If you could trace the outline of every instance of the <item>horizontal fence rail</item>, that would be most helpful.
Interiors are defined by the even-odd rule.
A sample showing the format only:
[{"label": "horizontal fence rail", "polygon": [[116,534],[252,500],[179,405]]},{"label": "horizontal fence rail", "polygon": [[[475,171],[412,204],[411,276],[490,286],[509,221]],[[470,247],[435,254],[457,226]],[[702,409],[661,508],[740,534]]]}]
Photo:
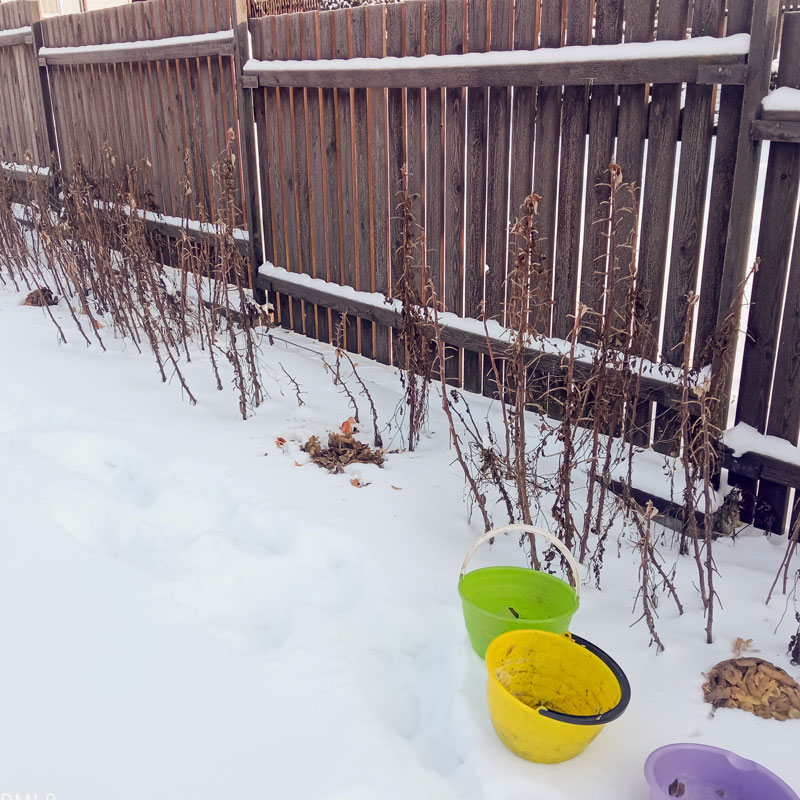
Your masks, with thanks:
[{"label": "horizontal fence rail", "polygon": [[588,52],[586,47],[576,47],[453,55],[429,55],[420,57],[335,59],[323,61],[248,61],[243,75],[257,77],[259,86],[326,88],[425,88],[450,87],[592,85],[683,82],[698,83],[745,83],[745,60],[749,50],[749,35],[739,34],[728,38],[716,39],[709,37],[678,42],[631,43],[614,45],[597,45]]},{"label": "horizontal fence rail", "polygon": [[39,49],[38,58],[40,66],[91,64],[105,64],[199,58],[210,56],[234,56],[234,38],[232,29],[215,33],[190,36],[179,36],[149,41],[118,42],[105,44],[64,47],[44,47]]}]

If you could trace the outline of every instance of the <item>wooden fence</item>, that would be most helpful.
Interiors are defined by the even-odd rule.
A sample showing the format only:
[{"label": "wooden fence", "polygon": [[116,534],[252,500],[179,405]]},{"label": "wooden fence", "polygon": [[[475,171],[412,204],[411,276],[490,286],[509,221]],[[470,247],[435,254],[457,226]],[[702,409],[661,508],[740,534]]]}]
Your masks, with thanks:
[{"label": "wooden fence", "polygon": [[[785,409],[798,383],[798,249],[790,262],[792,214],[797,195],[797,122],[762,114],[780,18],[785,20],[781,83],[796,86],[797,18],[778,0],[441,0],[414,0],[331,11],[247,16],[247,0],[157,0],[39,22],[35,4],[18,0],[0,6],[0,155],[19,166],[29,148],[35,163],[46,164],[51,151],[68,172],[76,159],[95,167],[114,152],[114,170],[136,162],[142,171],[142,203],[173,217],[214,220],[218,199],[213,166],[231,134],[239,172],[238,198],[254,271],[264,259],[281,269],[262,269],[254,281],[275,295],[280,324],[329,342],[345,312],[344,346],[390,363],[396,312],[362,292],[390,295],[398,270],[397,192],[406,168],[415,217],[422,229],[424,260],[441,307],[469,320],[485,315],[504,323],[505,282],[514,254],[508,230],[527,194],[539,194],[539,225],[552,311],[539,327],[550,337],[566,337],[579,303],[598,309],[624,301],[607,295],[605,277],[593,267],[606,253],[607,166],[614,156],[641,212],[638,268],[645,317],[656,333],[641,355],[681,364],[688,291],[700,291],[694,359],[728,309],[746,272],[761,140],[782,140],[772,148],[759,249],[763,265],[755,284],[738,419],[797,443],[798,415]],[[484,336],[463,326],[447,333],[456,355],[448,365],[448,378],[470,390],[491,392]],[[763,461],[756,456],[735,462],[752,497],[760,493],[776,527],[786,501],[786,488],[756,483]],[[678,402],[679,388],[656,374],[643,382],[643,395],[662,409]],[[545,371],[559,375],[559,358],[540,361]],[[791,271],[783,312],[775,305]],[[618,46],[615,50],[567,48],[588,45]],[[323,278],[326,284],[298,280],[299,275]],[[159,231],[181,227],[161,219]],[[449,54],[450,60],[418,58]]]},{"label": "wooden fence", "polygon": [[[697,51],[697,42],[685,41],[689,0],[661,0],[658,26],[654,0],[596,2],[594,22],[590,0],[411,0],[402,4],[250,20],[254,59],[264,62],[244,71],[260,88],[254,91],[259,136],[264,142],[261,165],[267,259],[288,269],[370,291],[387,292],[395,275],[399,228],[395,213],[401,166],[407,167],[415,214],[424,231],[426,261],[437,295],[447,309],[465,317],[503,318],[505,278],[510,260],[508,230],[530,190],[540,195],[540,231],[554,306],[543,333],[561,338],[567,336],[578,301],[598,310],[603,304],[603,279],[593,268],[606,249],[606,226],[597,223],[608,196],[608,165],[615,153],[625,180],[642,187],[639,277],[648,290],[646,314],[655,331],[664,330],[644,355],[655,357],[660,350],[669,362],[681,364],[687,291],[696,287],[702,262],[703,297],[696,342],[705,343],[732,291],[722,280],[731,203],[744,94],[752,101],[767,92],[769,65],[762,53],[745,68],[747,57],[774,36],[778,3],[758,0],[752,39],[738,37],[739,50]],[[379,61],[363,64],[351,59],[532,50],[528,65],[492,66],[475,59],[425,71],[413,60],[383,69]],[[720,37],[725,16],[721,0],[697,0],[692,37]],[[281,319],[295,329],[326,339],[326,316],[295,303],[281,305]],[[386,358],[386,332],[349,320],[347,345]],[[550,47],[628,43],[612,60],[559,60]],[[459,369],[465,388],[481,391],[485,372],[480,356],[467,352]],[[652,40],[655,28],[658,41],[684,40],[676,58],[643,58],[638,43]],[[742,1],[728,15],[726,35],[751,32],[751,4]],[[712,163],[714,93],[721,95],[715,155]],[[279,61],[306,59],[302,69],[281,70]],[[729,270],[733,287],[744,272],[743,263]],[[545,60],[536,60],[537,48],[549,48]],[[739,176],[742,183],[753,178],[752,170]],[[682,83],[687,97],[681,110]]]},{"label": "wooden fence", "polygon": [[0,160],[10,164],[24,165],[26,152],[30,152],[33,165],[45,166],[49,163],[51,150],[54,146],[47,101],[43,94],[47,87],[46,76],[41,76],[37,58],[37,44],[34,37],[39,35],[39,8],[37,2],[0,3]]},{"label": "wooden fence", "polygon": [[[800,190],[800,112],[764,108],[752,126],[753,136],[773,139],[770,148],[757,248],[761,263],[753,283],[736,417],[737,421],[747,423],[759,431],[797,444],[800,433],[800,225],[796,220],[798,197]],[[757,496],[757,504],[750,511],[760,527],[779,529],[787,510],[788,488],[772,480],[761,479],[756,491],[756,481],[761,474],[757,471],[737,481],[750,497]],[[784,15],[782,47],[778,76],[778,86],[800,90],[800,11]]]}]

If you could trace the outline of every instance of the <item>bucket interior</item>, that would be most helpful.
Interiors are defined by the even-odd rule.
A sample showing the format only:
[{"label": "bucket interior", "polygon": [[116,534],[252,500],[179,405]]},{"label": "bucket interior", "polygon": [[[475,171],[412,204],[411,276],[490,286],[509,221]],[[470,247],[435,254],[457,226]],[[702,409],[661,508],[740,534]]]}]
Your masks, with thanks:
[{"label": "bucket interior", "polygon": [[462,599],[484,612],[501,619],[522,619],[533,622],[545,621],[572,614],[577,610],[578,600],[574,588],[556,576],[520,567],[487,567],[468,572],[459,583],[459,589]]},{"label": "bucket interior", "polygon": [[488,667],[501,686],[520,702],[532,709],[541,707],[575,716],[589,716],[602,714],[614,708],[620,701],[622,694],[618,679],[603,661],[583,647],[574,643],[564,636],[550,635],[535,631],[525,631],[533,635],[505,646],[491,647],[486,657]]},{"label": "bucket interior", "polygon": [[775,775],[759,765],[714,747],[690,745],[684,746],[676,745],[663,748],[651,755],[647,770],[648,782],[666,798],[680,796],[685,800],[704,800],[708,798],[719,798],[737,800],[796,800],[797,796],[788,786]]}]

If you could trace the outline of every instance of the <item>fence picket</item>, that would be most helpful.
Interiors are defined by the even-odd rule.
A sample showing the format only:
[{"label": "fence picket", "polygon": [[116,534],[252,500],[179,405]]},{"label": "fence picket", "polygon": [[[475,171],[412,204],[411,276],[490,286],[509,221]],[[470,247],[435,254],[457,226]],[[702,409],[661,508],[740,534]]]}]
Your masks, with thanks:
[{"label": "fence picket", "polygon": [[[367,96],[369,124],[369,162],[371,166],[370,183],[371,234],[372,244],[372,274],[369,289],[386,295],[390,294],[389,251],[389,202],[387,133],[386,126],[387,98],[385,89],[370,89]],[[385,57],[386,12],[384,5],[368,6],[367,37],[367,55],[371,57]],[[390,330],[385,326],[376,323],[373,327],[374,335],[374,358],[383,363],[390,363]]]},{"label": "fence picket", "polygon": [[[464,315],[479,319],[482,315],[483,290],[485,277],[485,227],[487,148],[487,118],[488,88],[469,88],[467,93],[466,162],[466,233],[464,268]],[[467,42],[469,53],[486,52],[488,48],[488,26],[489,0],[474,0],[467,4]],[[482,384],[482,355],[465,350],[463,356],[463,387],[469,391],[481,392]]]},{"label": "fence picket", "polygon": [[[460,316],[464,316],[464,303],[463,288],[464,284],[465,206],[465,171],[464,167],[466,140],[466,90],[447,88],[445,94],[445,194],[447,201],[444,214],[445,242],[444,309]],[[445,52],[450,55],[467,52],[467,27],[466,0],[443,0],[445,37]],[[462,377],[462,351],[448,347],[446,351],[445,372],[448,382],[460,385]]]},{"label": "fence picket", "polygon": [[[608,217],[608,204],[610,196],[610,181],[609,166],[614,154],[617,125],[617,89],[613,86],[596,86],[591,88],[591,99],[589,111],[589,136],[587,160],[585,212],[583,224],[584,232],[580,288],[580,301],[600,315],[604,310],[607,275],[603,272],[608,245],[610,222],[600,221]],[[621,0],[597,0],[594,44],[607,45],[619,43],[622,39],[623,7]],[[589,324],[586,332],[590,340],[594,338],[599,322],[599,317],[588,320]]]}]

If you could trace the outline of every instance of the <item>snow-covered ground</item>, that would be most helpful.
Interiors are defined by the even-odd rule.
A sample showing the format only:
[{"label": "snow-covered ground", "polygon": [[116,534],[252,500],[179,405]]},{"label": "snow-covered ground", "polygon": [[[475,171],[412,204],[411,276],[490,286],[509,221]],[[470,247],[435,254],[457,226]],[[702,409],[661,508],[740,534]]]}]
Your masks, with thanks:
[{"label": "snow-covered ground", "polygon": [[[58,346],[54,328],[41,310],[21,306],[23,296],[3,289],[0,302],[0,793],[50,793],[60,800],[176,800],[452,798],[637,800],[648,796],[641,768],[649,751],[668,742],[693,741],[728,747],[776,771],[797,790],[800,786],[799,721],[766,721],[737,710],[711,711],[702,699],[703,672],[730,655],[735,638],[752,639],[761,656],[800,676],[785,654],[794,625],[794,606],[781,595],[763,605],[784,545],[752,531],[717,543],[719,600],[715,644],[706,646],[694,564],[664,546],[668,565],[678,561],[680,593],[688,612],[681,618],[665,599],[658,626],[667,651],[657,655],[643,622],[631,628],[638,573],[628,541],[609,548],[602,592],[588,580],[572,629],[611,653],[631,678],[631,707],[576,759],[552,767],[527,763],[507,751],[493,732],[487,708],[484,664],[468,645],[456,587],[459,565],[480,526],[468,523],[463,484],[433,392],[431,423],[418,452],[389,455],[384,469],[361,465],[335,477],[306,462],[299,443],[336,428],[352,412],[311,349],[327,348],[286,332],[262,353],[271,397],[247,423],[238,419],[234,395],[215,391],[201,353],[185,371],[200,404],[184,403],[178,385],[160,385],[153,360],[105,333],[108,352],[83,346],[64,321],[70,343]],[[398,376],[389,368],[359,358],[359,370],[375,395],[381,422],[390,420],[400,400]],[[499,542],[472,563],[524,563],[516,542]],[[303,386],[305,405],[299,406],[279,363]],[[474,398],[473,413],[493,413],[484,399]]]}]

